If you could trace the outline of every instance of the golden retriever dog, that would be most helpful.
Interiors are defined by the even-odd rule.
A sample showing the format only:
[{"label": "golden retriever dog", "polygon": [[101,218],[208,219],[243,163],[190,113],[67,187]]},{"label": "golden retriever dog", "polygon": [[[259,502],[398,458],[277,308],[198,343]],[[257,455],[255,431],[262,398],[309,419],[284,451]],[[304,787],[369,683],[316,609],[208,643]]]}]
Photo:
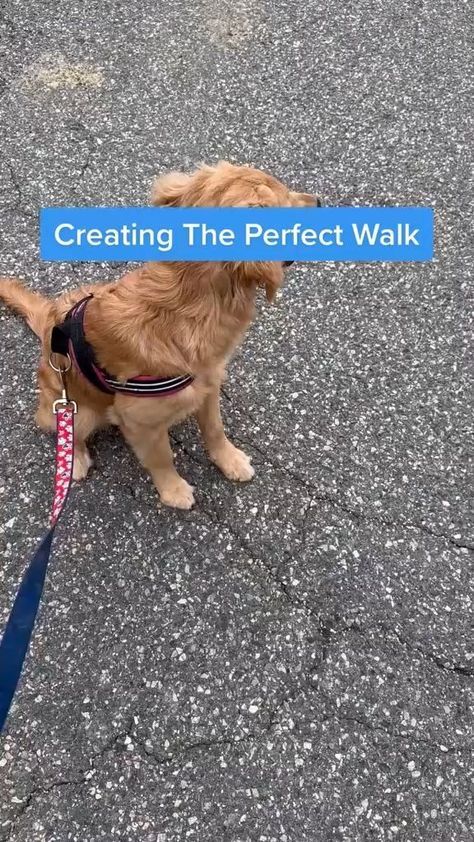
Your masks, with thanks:
[{"label": "golden retriever dog", "polygon": [[[61,392],[58,376],[49,365],[52,327],[61,323],[74,304],[92,292],[84,315],[84,333],[99,365],[121,383],[131,378],[171,378],[191,374],[192,382],[176,394],[149,397],[104,393],[86,380],[73,364],[67,375],[68,396],[76,401],[74,479],[84,479],[92,462],[85,441],[96,428],[115,422],[153,480],[163,504],[189,510],[194,504],[193,489],[175,470],[168,434],[170,427],[191,414],[196,417],[208,455],[229,480],[249,481],[254,473],[249,457],[227,439],[220,414],[220,390],[228,361],[255,316],[256,292],[262,287],[271,302],[283,281],[284,265],[280,262],[148,262],[114,282],[83,286],[52,300],[28,289],[15,279],[0,278],[0,298],[22,315],[43,343],[38,375],[40,390],[36,421],[43,430],[52,431],[56,428],[52,405]],[[298,207],[317,204],[312,195],[294,192],[266,172],[221,161],[215,166],[203,166],[191,174],[169,173],[157,179],[151,199],[156,206],[199,206]]]}]

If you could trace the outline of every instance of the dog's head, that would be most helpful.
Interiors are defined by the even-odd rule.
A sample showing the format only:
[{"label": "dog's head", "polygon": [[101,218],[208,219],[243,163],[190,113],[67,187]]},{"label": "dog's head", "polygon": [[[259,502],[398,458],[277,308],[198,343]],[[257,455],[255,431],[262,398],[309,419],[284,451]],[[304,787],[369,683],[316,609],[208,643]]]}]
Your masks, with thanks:
[{"label": "dog's head", "polygon": [[[161,206],[187,207],[191,206],[212,207],[294,207],[313,206],[319,204],[318,200],[310,194],[292,191],[272,176],[260,170],[245,166],[237,166],[221,160],[216,166],[203,166],[190,174],[174,172],[161,176],[154,185],[152,196],[152,204]],[[264,288],[268,299],[273,300],[276,292],[283,282],[283,264],[279,262],[236,262],[226,265],[232,275],[242,282],[248,284],[255,284]]]}]

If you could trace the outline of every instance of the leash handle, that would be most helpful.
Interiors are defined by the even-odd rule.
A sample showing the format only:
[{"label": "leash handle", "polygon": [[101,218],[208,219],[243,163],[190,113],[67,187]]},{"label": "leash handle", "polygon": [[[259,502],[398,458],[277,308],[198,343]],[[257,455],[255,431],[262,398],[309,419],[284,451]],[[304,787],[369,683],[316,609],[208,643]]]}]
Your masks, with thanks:
[{"label": "leash handle", "polygon": [[0,645],[0,733],[4,726],[21,673],[31,637],[44,585],[56,525],[66,502],[72,479],[74,448],[74,415],[77,409],[74,403],[68,400],[64,381],[62,378],[63,394],[61,399],[55,402],[54,409],[56,416],[56,463],[53,501],[50,519],[50,527],[41,540],[22,578]]}]

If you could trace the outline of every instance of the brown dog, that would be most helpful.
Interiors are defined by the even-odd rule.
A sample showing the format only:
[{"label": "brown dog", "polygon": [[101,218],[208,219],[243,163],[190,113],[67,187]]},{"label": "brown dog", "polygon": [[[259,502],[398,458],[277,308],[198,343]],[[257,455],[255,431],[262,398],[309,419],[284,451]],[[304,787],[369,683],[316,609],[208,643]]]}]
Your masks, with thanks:
[{"label": "brown dog", "polygon": [[[120,382],[138,376],[171,377],[191,374],[194,382],[175,395],[141,398],[122,394],[108,395],[93,386],[73,367],[67,376],[69,395],[78,405],[75,428],[74,479],[84,479],[92,462],[85,441],[96,428],[118,422],[125,437],[151,476],[163,503],[188,510],[194,504],[193,489],[175,470],[167,430],[190,414],[195,414],[210,458],[231,480],[248,481],[254,473],[247,455],[232,444],[225,435],[219,407],[220,388],[227,362],[254,317],[256,289],[263,287],[270,301],[283,282],[283,265],[279,262],[203,263],[153,262],[123,276],[121,281],[77,288],[52,301],[30,290],[14,279],[0,279],[0,298],[25,317],[30,327],[42,339],[42,356],[39,367],[40,398],[36,416],[38,425],[49,432],[55,428],[52,404],[60,392],[57,376],[48,364],[52,326],[61,323],[73,304],[92,291],[93,297],[88,304],[84,324],[87,341],[93,348],[98,363]],[[191,175],[172,173],[158,179],[153,190],[153,204],[176,206],[294,206],[315,205],[315,200],[311,195],[292,192],[270,175],[258,170],[222,162],[214,167],[204,166]]]}]

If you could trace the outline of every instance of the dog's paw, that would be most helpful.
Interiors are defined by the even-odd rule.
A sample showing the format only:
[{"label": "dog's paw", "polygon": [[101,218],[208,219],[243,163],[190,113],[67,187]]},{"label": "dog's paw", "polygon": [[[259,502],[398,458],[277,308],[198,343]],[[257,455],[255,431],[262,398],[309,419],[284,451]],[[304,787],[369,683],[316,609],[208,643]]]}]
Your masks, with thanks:
[{"label": "dog's paw", "polygon": [[217,452],[211,454],[212,461],[217,465],[227,478],[236,481],[246,482],[252,479],[255,473],[249,458],[246,453],[236,447],[230,442],[227,441],[224,447]]},{"label": "dog's paw", "polygon": [[92,459],[87,448],[79,450],[77,448],[74,456],[72,476],[73,480],[80,481],[86,478],[89,470],[93,463]]},{"label": "dog's paw", "polygon": [[186,510],[191,509],[195,502],[193,491],[193,487],[186,482],[183,478],[179,477],[169,483],[166,487],[161,489],[160,494],[160,499],[162,503],[168,506]]}]

